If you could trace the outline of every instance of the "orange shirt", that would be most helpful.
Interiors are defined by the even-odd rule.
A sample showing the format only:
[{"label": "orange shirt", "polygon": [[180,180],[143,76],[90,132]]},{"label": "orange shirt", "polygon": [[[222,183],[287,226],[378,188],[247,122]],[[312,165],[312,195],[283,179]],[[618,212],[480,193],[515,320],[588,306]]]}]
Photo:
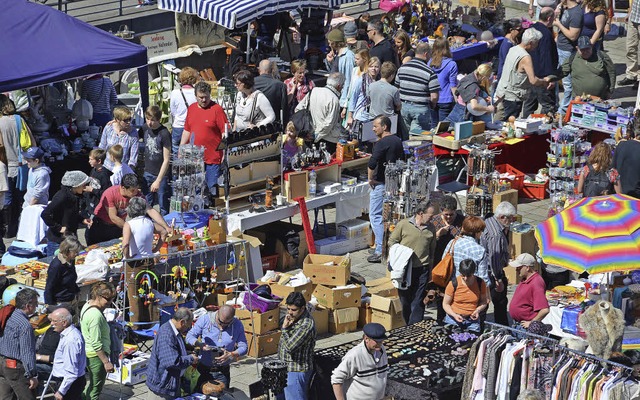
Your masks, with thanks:
[{"label": "orange shirt", "polygon": [[[482,294],[486,298],[487,294],[487,287],[484,282],[480,283],[481,279],[476,276],[475,279],[476,281],[471,288],[466,285],[461,276],[457,276],[457,288],[454,293],[453,285],[450,281],[445,290],[445,294],[453,297],[452,307],[453,311],[463,316],[468,316],[472,314],[478,306]],[[480,291],[480,284],[482,288],[482,293]]]}]

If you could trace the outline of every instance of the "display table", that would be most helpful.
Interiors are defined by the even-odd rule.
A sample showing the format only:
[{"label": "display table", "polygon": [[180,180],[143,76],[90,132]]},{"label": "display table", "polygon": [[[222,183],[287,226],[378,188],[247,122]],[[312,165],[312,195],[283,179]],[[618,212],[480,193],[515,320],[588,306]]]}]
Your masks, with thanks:
[{"label": "display table", "polygon": [[[508,164],[521,171],[527,173],[533,173],[546,166],[547,156],[549,149],[549,144],[550,134],[534,134],[523,137],[521,141],[513,144],[507,144],[503,142],[493,143],[488,146],[489,149],[495,150],[501,152],[495,158],[495,165]],[[442,147],[434,146],[434,154],[437,158],[446,157],[461,157],[466,158],[470,152],[462,148],[456,151],[453,151]]]},{"label": "display table", "polygon": [[495,50],[497,51],[500,47],[503,37],[499,37],[495,39],[498,41],[497,45],[492,48],[488,47],[486,42],[480,42],[451,50],[453,60],[457,61],[477,56]]},{"label": "display table", "polygon": [[[455,331],[452,326],[438,326],[435,320],[429,319],[417,323],[390,331],[388,337],[384,342],[388,357],[389,369],[386,395],[398,398],[429,399],[452,399],[460,397],[460,391],[467,361],[467,355],[456,355],[451,352],[459,347],[469,347],[474,339],[464,343],[458,343],[449,336]],[[330,378],[332,371],[337,367],[348,350],[361,342],[361,338],[351,343],[316,351],[314,356],[317,375],[312,390],[316,391],[319,398],[327,400],[335,398],[331,389]],[[426,369],[431,373],[428,377],[425,373]]]},{"label": "display table", "polygon": [[[336,204],[336,223],[342,222],[360,216],[363,212],[368,210],[369,200],[369,186],[367,182],[361,182],[354,186],[345,187],[339,192],[317,196],[306,200],[307,210],[316,209],[334,203]],[[245,211],[230,214],[227,218],[227,228],[228,232],[235,232],[236,230],[241,232],[287,218],[292,217],[300,212],[298,203],[293,203],[260,213]]]}]

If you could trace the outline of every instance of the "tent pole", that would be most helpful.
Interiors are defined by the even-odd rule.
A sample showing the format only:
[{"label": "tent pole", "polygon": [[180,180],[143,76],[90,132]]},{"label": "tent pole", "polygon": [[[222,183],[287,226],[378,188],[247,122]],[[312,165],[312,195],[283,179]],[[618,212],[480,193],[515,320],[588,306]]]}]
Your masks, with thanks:
[{"label": "tent pole", "polygon": [[140,85],[140,95],[142,106],[143,111],[146,110],[149,105],[149,87],[148,68],[148,64],[143,66],[137,69],[138,73],[138,77]]},{"label": "tent pole", "polygon": [[251,29],[251,23],[249,23],[247,27],[247,39],[246,58],[246,64],[249,64],[250,60],[250,49]]},{"label": "tent pole", "polygon": [[[305,34],[305,46],[303,50],[305,53],[308,48],[309,42],[309,33]],[[308,18],[310,18],[311,14],[311,8],[308,8]]]}]

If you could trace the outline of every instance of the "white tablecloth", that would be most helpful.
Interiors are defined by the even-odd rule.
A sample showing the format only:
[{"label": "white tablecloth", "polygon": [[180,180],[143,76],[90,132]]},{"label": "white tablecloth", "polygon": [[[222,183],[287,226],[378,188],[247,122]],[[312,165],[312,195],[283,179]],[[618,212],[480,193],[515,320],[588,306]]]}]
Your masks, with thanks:
[{"label": "white tablecloth", "polygon": [[[340,191],[335,193],[319,196],[306,200],[307,209],[310,210],[334,203],[336,204],[336,223],[355,218],[363,214],[363,212],[368,212],[370,187],[367,182],[363,182],[351,187],[345,187]],[[249,210],[230,214],[227,218],[227,224],[228,232],[231,233],[237,230],[241,232],[273,222],[294,216],[300,212],[298,203],[293,203],[288,205],[280,207],[261,213],[254,213],[247,211]]]}]

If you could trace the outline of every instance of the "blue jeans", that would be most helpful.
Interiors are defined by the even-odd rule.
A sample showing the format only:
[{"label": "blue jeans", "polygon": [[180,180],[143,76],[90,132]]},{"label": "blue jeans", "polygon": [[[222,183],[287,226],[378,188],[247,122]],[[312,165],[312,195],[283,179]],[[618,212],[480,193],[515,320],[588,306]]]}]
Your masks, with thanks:
[{"label": "blue jeans", "polygon": [[142,183],[142,190],[145,195],[147,203],[151,207],[158,204],[162,215],[166,215],[169,211],[170,205],[171,190],[168,184],[168,178],[166,175],[162,180],[159,188],[157,192],[151,192],[150,188],[157,178],[157,176],[144,171]]},{"label": "blue jeans", "polygon": [[385,188],[385,184],[379,184],[373,188],[370,193],[369,216],[370,221],[375,238],[375,254],[382,254],[382,247],[384,228],[382,216]]},{"label": "blue jeans", "polygon": [[178,153],[179,146],[181,141],[182,135],[184,128],[180,128],[172,127],[171,135],[172,137],[172,155],[174,159],[177,157]]},{"label": "blue jeans", "polygon": [[207,185],[209,191],[212,196],[218,196],[217,186],[218,188],[218,179],[221,172],[220,168],[220,164],[205,164],[205,177]]},{"label": "blue jeans", "polygon": [[479,320],[474,321],[469,318],[465,318],[463,322],[459,323],[450,316],[446,314],[444,321],[445,324],[453,325],[457,326],[462,329],[479,333],[481,331],[480,322]]},{"label": "blue jeans", "polygon": [[489,113],[480,116],[476,116],[470,115],[471,119],[466,116],[467,110],[465,106],[456,103],[451,111],[446,118],[442,120],[452,123],[462,122],[466,120],[478,121],[482,121],[486,123],[491,123],[491,114]]},{"label": "blue jeans", "polygon": [[[559,109],[560,113],[564,115],[566,112],[569,104],[572,97],[572,90],[571,75],[568,75],[562,79],[562,83],[564,88],[564,94]],[[574,54],[576,50],[569,51],[558,49],[558,57],[559,67]]]},{"label": "blue jeans", "polygon": [[278,394],[276,397],[277,400],[287,400],[291,399],[302,400],[307,400],[308,398],[309,385],[314,371],[307,371],[305,372],[288,372],[287,379],[287,385],[284,389],[284,393]]},{"label": "blue jeans", "polygon": [[431,129],[431,111],[428,106],[418,105],[407,102],[402,103],[401,115],[406,126],[408,127],[409,133],[416,134],[420,134],[424,131],[427,131]]},{"label": "blue jeans", "polygon": [[448,103],[438,103],[437,109],[432,111],[431,115],[432,121],[432,126],[435,127],[439,122],[444,121],[451,112],[457,103],[453,102]]}]

